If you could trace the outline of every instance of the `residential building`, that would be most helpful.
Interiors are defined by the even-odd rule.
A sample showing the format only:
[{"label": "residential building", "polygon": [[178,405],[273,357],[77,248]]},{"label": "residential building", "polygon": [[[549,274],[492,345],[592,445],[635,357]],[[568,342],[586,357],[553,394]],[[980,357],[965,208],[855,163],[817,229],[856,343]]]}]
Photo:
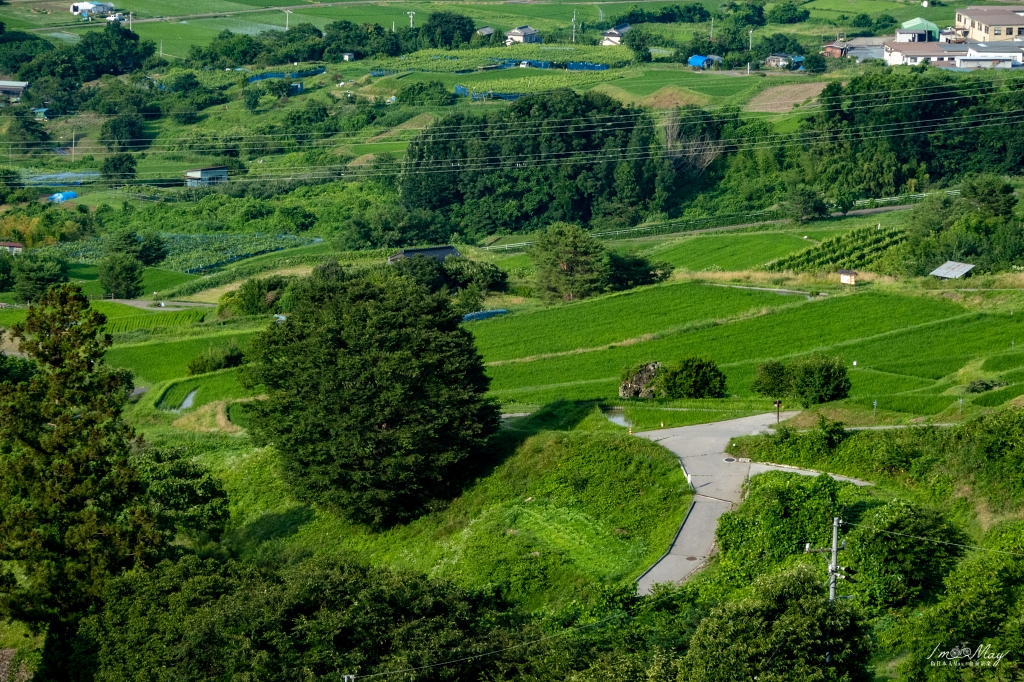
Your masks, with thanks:
[{"label": "residential building", "polygon": [[605,46],[614,46],[621,45],[625,35],[631,28],[631,26],[627,24],[622,24],[602,33],[602,40],[600,45]]},{"label": "residential building", "polygon": [[889,66],[906,65],[916,65],[926,62],[936,66],[954,67],[956,57],[967,57],[967,46],[963,44],[942,43],[938,42],[910,43],[898,43],[892,42],[883,43],[884,59]]},{"label": "residential building", "polygon": [[80,2],[72,4],[70,10],[72,14],[79,15],[86,14],[90,15],[103,14],[110,14],[115,12],[115,7],[113,3],[103,2]]},{"label": "residential building", "polygon": [[439,262],[443,262],[448,257],[461,257],[462,254],[456,249],[449,245],[445,246],[403,249],[387,258],[389,263],[393,263],[399,260],[420,256],[433,259]]},{"label": "residential building", "polygon": [[495,32],[493,28],[488,26],[486,26],[477,30],[476,33],[481,36],[487,38],[493,35]]},{"label": "residential building", "polygon": [[789,68],[795,66],[802,65],[804,58],[803,56],[779,53],[769,55],[765,61],[765,66],[771,68]]},{"label": "residential building", "polygon": [[198,187],[214,185],[228,182],[228,169],[224,166],[218,166],[185,171],[185,184],[189,187]]},{"label": "residential building", "polygon": [[0,243],[0,249],[6,250],[9,254],[14,255],[20,254],[23,250],[23,243],[4,241]]},{"label": "residential building", "polygon": [[506,33],[506,45],[511,45],[517,43],[538,43],[542,42],[539,34],[537,30],[527,25],[517,27]]},{"label": "residential building", "polygon": [[1013,6],[994,6],[988,7],[970,6],[966,8],[956,10],[956,20],[955,27],[958,33],[966,39],[980,42],[1024,40],[1024,4]]},{"label": "residential building", "polygon": [[1014,68],[1021,67],[1024,60],[1024,43],[1002,41],[990,43],[969,43],[965,45],[967,52],[966,56],[956,58],[956,67],[961,68]]}]

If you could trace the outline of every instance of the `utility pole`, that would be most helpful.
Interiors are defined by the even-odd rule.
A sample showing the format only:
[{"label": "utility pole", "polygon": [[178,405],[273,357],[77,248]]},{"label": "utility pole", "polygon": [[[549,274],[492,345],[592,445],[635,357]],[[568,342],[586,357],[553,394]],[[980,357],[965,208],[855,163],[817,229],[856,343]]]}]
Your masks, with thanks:
[{"label": "utility pole", "polygon": [[572,33],[572,42],[575,43],[576,29],[576,11],[574,8],[574,11],[572,23],[573,32]]},{"label": "utility pole", "polygon": [[289,16],[291,12],[291,10],[283,10],[286,15],[286,31],[289,30]]},{"label": "utility pole", "polygon": [[72,132],[72,161],[74,164],[75,156],[75,130],[73,127]]},{"label": "utility pole", "polygon": [[850,576],[856,573],[852,569],[838,565],[838,552],[845,549],[845,539],[841,546],[838,540],[839,528],[842,522],[839,517],[833,517],[831,548],[823,549],[811,549],[810,543],[805,544],[805,553],[813,553],[828,554],[830,558],[828,569],[829,579],[829,600],[833,602],[837,599],[836,591],[838,578],[853,583],[857,582]]},{"label": "utility pole", "polygon": [[132,13],[130,10],[129,15],[129,30],[133,29],[132,28]]},{"label": "utility pole", "polygon": [[395,21],[393,21],[392,32],[394,33],[396,32]]},{"label": "utility pole", "polygon": [[413,11],[406,12],[410,19],[410,28],[414,28],[414,17],[415,13],[414,11]]},{"label": "utility pole", "polygon": [[160,44],[160,56],[163,57],[163,53],[162,46],[163,41],[161,39]]},{"label": "utility pole", "polygon": [[[780,400],[775,400],[774,405],[777,410],[777,424],[780,423],[780,416],[782,401]],[[748,64],[748,75],[749,73],[749,62]]]},{"label": "utility pole", "polygon": [[752,37],[753,29],[749,29],[749,46],[748,51],[752,51]]},{"label": "utility pole", "polygon": [[711,19],[711,24],[710,39],[713,41],[714,18],[714,16],[713,15]]}]

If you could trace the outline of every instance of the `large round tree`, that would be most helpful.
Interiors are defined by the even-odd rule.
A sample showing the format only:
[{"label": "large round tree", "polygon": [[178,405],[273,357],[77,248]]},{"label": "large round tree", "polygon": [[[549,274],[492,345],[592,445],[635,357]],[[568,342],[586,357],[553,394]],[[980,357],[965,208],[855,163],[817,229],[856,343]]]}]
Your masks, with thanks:
[{"label": "large round tree", "polygon": [[468,461],[497,427],[497,407],[484,397],[489,382],[470,334],[461,327],[444,293],[432,294],[421,284],[387,269],[357,276],[346,275],[338,266],[325,266],[296,286],[291,313],[283,324],[275,324],[255,338],[248,353],[247,383],[262,386],[268,399],[252,403],[250,427],[257,442],[273,444],[280,455],[284,477],[296,498],[332,509],[357,522],[382,525],[408,519],[421,512],[429,501],[450,495],[471,468]]}]

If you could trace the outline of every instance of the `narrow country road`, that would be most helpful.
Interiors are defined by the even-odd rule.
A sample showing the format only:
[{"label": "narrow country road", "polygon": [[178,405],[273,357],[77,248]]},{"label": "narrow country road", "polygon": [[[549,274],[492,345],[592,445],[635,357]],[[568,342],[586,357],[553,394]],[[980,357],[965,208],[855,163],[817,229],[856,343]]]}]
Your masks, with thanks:
[{"label": "narrow country road", "polygon": [[[676,454],[695,492],[691,507],[667,554],[638,579],[638,594],[649,594],[655,584],[667,582],[679,583],[699,567],[713,551],[718,518],[741,502],[743,485],[748,476],[771,470],[787,471],[807,475],[817,475],[817,472],[770,464],[742,462],[725,453],[730,438],[766,432],[776,423],[775,413],[705,424],[643,432],[635,435],[657,442]],[[864,481],[833,475],[838,480],[848,481],[858,485],[871,485]],[[781,413],[781,419],[787,419],[799,413],[795,411]]]}]

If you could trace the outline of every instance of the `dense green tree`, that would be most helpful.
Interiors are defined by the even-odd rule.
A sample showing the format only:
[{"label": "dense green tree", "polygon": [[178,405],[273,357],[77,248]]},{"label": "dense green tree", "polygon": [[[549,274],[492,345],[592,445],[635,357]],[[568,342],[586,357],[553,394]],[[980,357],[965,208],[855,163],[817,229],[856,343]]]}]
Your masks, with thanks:
[{"label": "dense green tree", "polygon": [[634,287],[659,283],[668,279],[672,274],[673,266],[666,262],[653,262],[645,257],[634,254],[621,254],[610,251],[608,260],[609,270],[608,286],[611,290],[618,291],[630,289]]},{"label": "dense green tree", "polygon": [[239,312],[244,315],[264,315],[279,312],[281,305],[281,301],[290,282],[288,278],[278,275],[273,275],[261,278],[257,277],[246,280],[238,290],[238,302]]},{"label": "dense green tree", "polygon": [[103,123],[100,133],[102,142],[110,151],[119,152],[128,151],[139,148],[143,142],[144,126],[144,120],[140,115],[132,113],[122,113]]},{"label": "dense green tree", "polygon": [[431,12],[422,27],[421,32],[431,47],[440,48],[450,48],[460,45],[465,45],[469,43],[475,30],[475,23],[470,17],[449,11],[442,11],[438,12]]},{"label": "dense green tree", "polygon": [[242,91],[242,100],[245,107],[248,112],[254,115],[257,111],[263,94],[262,88],[251,86],[247,86]]},{"label": "dense green tree", "polygon": [[810,11],[800,7],[796,4],[792,2],[783,2],[769,9],[766,15],[768,23],[785,24],[792,24],[806,21],[810,16]]},{"label": "dense green tree", "polygon": [[821,577],[807,566],[799,566],[785,573],[763,577],[754,583],[752,596],[725,604],[715,609],[698,627],[684,661],[688,672],[687,679],[693,682],[747,682],[751,680],[831,680],[849,682],[866,682],[872,678],[867,667],[871,650],[868,629],[851,607],[843,601],[829,602]]},{"label": "dense green tree", "polygon": [[675,399],[726,398],[726,377],[713,360],[696,356],[690,356],[660,370],[655,381],[655,393],[661,396]]},{"label": "dense green tree", "polygon": [[105,293],[115,298],[126,299],[137,298],[143,294],[143,277],[144,267],[142,263],[129,253],[112,253],[99,263],[98,275],[99,281]]},{"label": "dense green tree", "polygon": [[950,524],[938,513],[901,500],[894,500],[865,516],[849,535],[851,564],[859,570],[857,590],[867,603],[882,608],[901,606],[936,593],[942,586],[942,579],[955,565],[963,553],[962,545],[968,541],[963,532]]},{"label": "dense green tree", "polygon": [[33,302],[41,298],[48,288],[52,285],[68,281],[67,268],[67,263],[59,258],[45,255],[35,251],[28,251],[15,258],[12,269],[14,280],[14,291],[20,300],[24,302]]},{"label": "dense green tree", "polygon": [[791,218],[796,222],[800,223],[817,218],[824,217],[827,213],[827,208],[821,195],[811,187],[800,183],[790,189],[786,208]]},{"label": "dense green tree", "polygon": [[443,82],[436,80],[425,82],[414,82],[399,88],[396,98],[399,103],[419,106],[426,105],[435,105],[446,106],[453,105],[456,100],[455,94],[449,91]]},{"label": "dense green tree", "polygon": [[[507,655],[479,656],[512,644],[522,637],[522,617],[498,596],[485,592],[468,592],[448,583],[382,567],[365,567],[344,559],[324,557],[280,568],[186,557],[176,563],[164,562],[151,571],[133,571],[111,584],[105,609],[83,625],[80,646],[95,662],[96,682],[161,677],[208,682],[229,679],[257,679],[267,682],[284,682],[299,678],[340,679],[347,674],[366,676],[422,667],[419,671],[400,673],[409,681],[485,679],[505,671],[514,678],[516,669],[503,662]],[[451,665],[441,665],[453,659],[463,659]]]},{"label": "dense green tree", "polygon": [[471,469],[483,440],[497,429],[497,408],[483,396],[489,383],[470,334],[459,327],[460,320],[443,294],[433,294],[411,279],[382,269],[363,276],[348,276],[337,266],[326,266],[295,286],[291,313],[284,324],[274,324],[251,342],[244,379],[269,395],[250,409],[250,431],[258,442],[274,444],[281,459],[283,476],[295,497],[320,505],[358,522],[382,525],[415,517],[432,500],[451,495]]},{"label": "dense green tree", "polygon": [[164,261],[169,253],[168,247],[166,242],[160,233],[150,231],[143,234],[139,244],[138,259],[143,265],[150,266],[156,265]]},{"label": "dense green tree", "polygon": [[112,184],[121,184],[135,179],[136,175],[136,160],[133,154],[127,153],[116,153],[105,158],[102,163],[100,169],[100,177]]},{"label": "dense green tree", "polygon": [[800,359],[792,364],[789,369],[793,394],[799,398],[805,407],[821,403],[840,400],[848,396],[851,386],[846,367],[842,359],[817,353]]},{"label": "dense green tree", "polygon": [[[113,575],[156,559],[165,552],[181,527],[196,520],[224,524],[224,502],[219,503],[220,512],[198,510],[224,493],[210,479],[193,495],[183,495],[175,479],[194,478],[196,467],[161,468],[164,458],[152,458],[154,464],[143,475],[132,459],[145,458],[131,428],[119,416],[133,387],[129,373],[110,369],[100,360],[111,339],[102,330],[106,318],[92,309],[78,287],[66,285],[51,288],[38,305],[31,306],[25,323],[14,326],[11,334],[39,368],[31,378],[18,384],[0,383],[0,437],[5,453],[0,460],[0,558],[4,562],[0,580],[0,612],[48,635],[43,659],[50,678],[67,679],[66,651],[79,619],[99,602],[107,581]],[[154,486],[154,497],[147,496],[149,487]]]},{"label": "dense green tree", "polygon": [[640,62],[648,62],[652,61],[652,55],[650,49],[652,42],[652,37],[650,33],[639,27],[635,27],[625,34],[622,43],[632,51],[636,60]]},{"label": "dense green tree", "polygon": [[789,371],[781,361],[771,360],[757,366],[751,388],[755,393],[777,399],[789,395],[792,389],[792,383]]},{"label": "dense green tree", "polygon": [[819,54],[811,54],[806,56],[803,66],[805,70],[814,73],[823,73],[827,67],[827,63],[825,57]]},{"label": "dense green tree", "polygon": [[595,238],[576,224],[555,222],[535,238],[530,254],[534,265],[537,288],[542,296],[549,299],[578,300],[603,291],[607,285],[609,274],[607,250]]}]

